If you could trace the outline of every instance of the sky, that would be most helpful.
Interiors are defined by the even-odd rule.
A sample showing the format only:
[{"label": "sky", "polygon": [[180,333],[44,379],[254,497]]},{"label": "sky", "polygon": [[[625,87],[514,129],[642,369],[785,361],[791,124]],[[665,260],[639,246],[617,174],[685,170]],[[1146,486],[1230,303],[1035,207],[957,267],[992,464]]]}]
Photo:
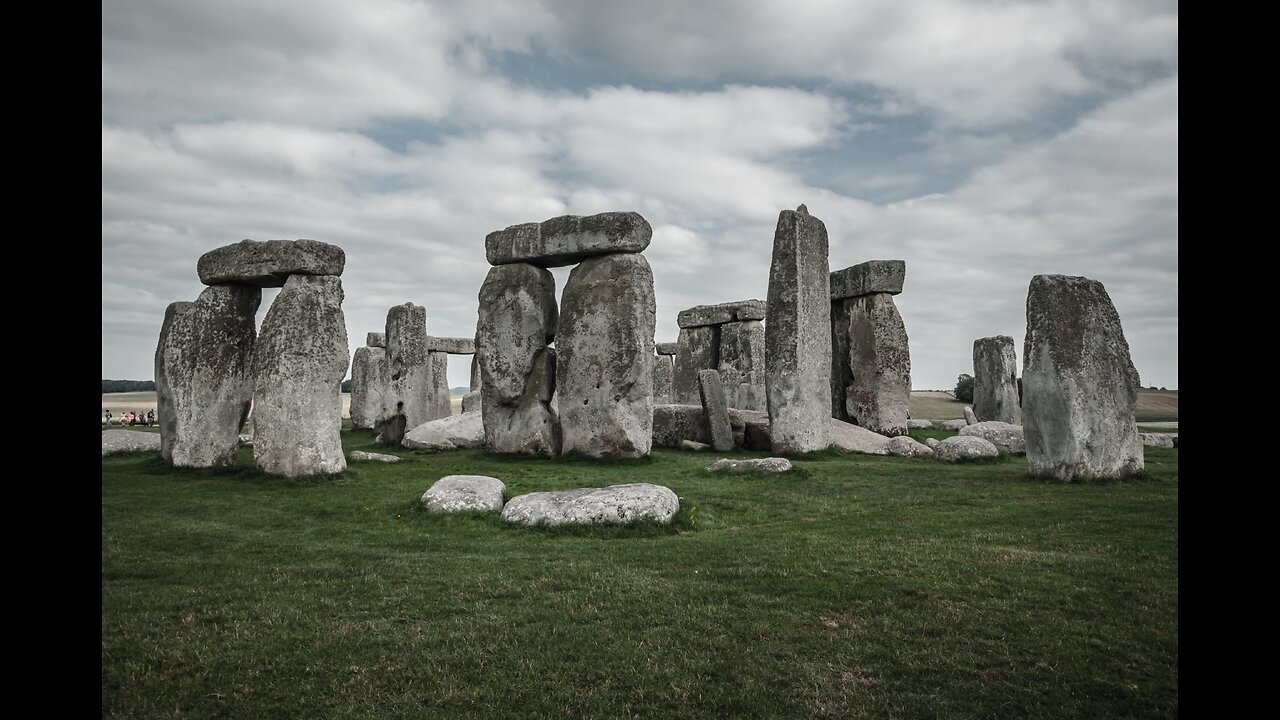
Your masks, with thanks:
[{"label": "sky", "polygon": [[[102,7],[102,378],[148,380],[165,306],[200,295],[195,262],[207,250],[239,241],[308,238],[336,244],[346,252],[344,310],[351,353],[384,324],[387,308],[407,301],[426,306],[429,335],[473,337],[488,233],[519,223],[618,210],[638,210],[654,228],[646,257],[655,277],[658,342],[677,340],[677,312],[695,305],[765,297],[778,211],[803,205],[828,228],[832,271],[877,258],[906,260],[905,290],[895,298],[910,338],[913,389],[952,389],[960,373],[972,373],[972,341],[990,335],[1013,335],[1021,367],[1027,287],[1037,273],[1083,275],[1102,282],[1115,303],[1143,386],[1178,388],[1178,19],[1177,2],[898,0],[730,0],[626,2],[591,0],[289,1],[104,0]],[[468,384],[470,357],[454,357],[448,372],[451,387]],[[265,290],[260,319],[279,290]],[[559,292],[569,275],[566,267],[554,271]]]}]

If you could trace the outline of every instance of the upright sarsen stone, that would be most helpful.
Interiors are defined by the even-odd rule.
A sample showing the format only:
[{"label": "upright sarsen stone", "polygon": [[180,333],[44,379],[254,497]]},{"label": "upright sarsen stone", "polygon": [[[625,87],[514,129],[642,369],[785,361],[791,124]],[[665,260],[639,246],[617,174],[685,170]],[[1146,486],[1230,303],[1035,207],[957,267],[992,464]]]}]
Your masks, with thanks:
[{"label": "upright sarsen stone", "polygon": [[673,383],[674,367],[672,355],[656,354],[654,358],[654,366],[653,378],[655,403],[666,404],[672,402],[673,394]]},{"label": "upright sarsen stone", "polygon": [[350,408],[352,428],[373,429],[381,411],[383,395],[386,389],[388,378],[385,349],[381,347],[361,347],[356,350],[353,358],[351,370],[351,403]]},{"label": "upright sarsen stone", "polygon": [[681,329],[674,361],[673,376],[673,392],[674,402],[678,404],[699,405],[698,373],[705,369],[717,369],[718,365],[720,332],[718,326],[700,326]]},{"label": "upright sarsen stone", "polygon": [[375,427],[385,443],[398,444],[406,432],[432,419],[433,375],[427,348],[426,321],[426,308],[409,302],[389,308],[385,326],[387,375],[388,379]]},{"label": "upright sarsen stone", "polygon": [[806,207],[802,205],[795,211],[784,210],[780,214],[775,233],[767,301],[765,373],[772,442],[774,452],[804,452],[824,449],[831,446],[830,399],[831,345],[831,308],[827,231],[822,221],[809,215]]},{"label": "upright sarsen stone", "polygon": [[1024,350],[1023,389],[1023,426],[1030,475],[1064,480],[1126,477],[1144,468],[1143,446],[1134,419],[1139,382],[1117,312],[1102,283],[1080,276],[1038,275],[1031,280],[1027,300],[1027,326]]},{"label": "upright sarsen stone", "polygon": [[704,370],[699,372],[700,399],[714,449],[722,453],[734,449],[734,437],[720,374],[714,370]]},{"label": "upright sarsen stone", "polygon": [[440,351],[429,351],[428,356],[431,369],[431,381],[432,387],[427,416],[427,421],[448,417],[452,415],[451,396],[447,375],[448,352]]},{"label": "upright sarsen stone", "polygon": [[904,324],[891,295],[887,293],[876,293],[842,301],[838,310],[832,309],[845,324],[839,329],[844,337],[839,344],[846,350],[847,383],[843,389],[844,409],[849,421],[874,432],[891,437],[907,434],[911,382],[909,343]]},{"label": "upright sarsen stone", "polygon": [[481,371],[482,413],[486,446],[490,452],[556,455],[560,452],[560,422],[550,403],[556,388],[556,354],[548,345],[555,338],[558,321],[554,278],[549,271],[529,264],[515,263],[499,265],[491,268],[480,290],[476,342],[476,359]]},{"label": "upright sarsen stone", "polygon": [[172,448],[177,436],[178,417],[173,394],[169,387],[165,359],[165,351],[172,326],[175,319],[190,308],[195,303],[184,301],[171,303],[167,306],[154,356],[154,380],[156,384],[157,400],[157,417],[161,438],[161,451],[163,459],[172,463]]},{"label": "upright sarsen stone", "polygon": [[764,372],[765,342],[765,329],[758,319],[728,323],[720,326],[719,358],[718,366],[728,406],[740,409],[761,411],[766,410]]},{"label": "upright sarsen stone", "polygon": [[341,383],[347,372],[349,359],[345,320],[341,307],[344,296],[340,277],[333,276],[292,275],[267,311],[254,355],[254,456],[257,467],[265,473],[290,477],[341,472],[346,466],[340,435],[342,419]]},{"label": "upright sarsen stone", "polygon": [[208,287],[185,309],[172,307],[172,316],[167,312],[157,357],[157,391],[166,397],[160,403],[162,456],[179,467],[209,467],[235,464],[239,445],[238,435],[249,412],[253,393],[253,361],[255,346],[255,318],[261,299],[261,289],[237,284]]},{"label": "upright sarsen stone", "polygon": [[557,384],[563,452],[580,452],[593,457],[640,457],[649,454],[652,440],[654,334],[656,321],[652,270],[642,254],[630,253],[588,258],[572,270],[563,293],[556,343],[557,355]]},{"label": "upright sarsen stone", "polygon": [[973,411],[979,421],[995,421],[1018,425],[1022,424],[1014,339],[1009,336],[993,336],[975,340],[973,348],[974,381],[973,388]]}]

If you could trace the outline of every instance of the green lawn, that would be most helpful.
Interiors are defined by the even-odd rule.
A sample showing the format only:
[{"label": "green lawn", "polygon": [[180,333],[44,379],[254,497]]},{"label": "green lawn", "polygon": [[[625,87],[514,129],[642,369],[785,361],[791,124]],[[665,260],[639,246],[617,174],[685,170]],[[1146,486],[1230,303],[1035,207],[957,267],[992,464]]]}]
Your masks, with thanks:
[{"label": "green lawn", "polygon": [[[394,465],[358,463],[337,478],[297,481],[261,477],[245,447],[239,468],[217,472],[172,470],[152,452],[102,460],[102,717],[353,718],[708,718],[951,718],[1176,717],[1178,710],[1178,451],[1147,448],[1147,479],[1123,482],[1061,485],[1028,480],[1022,458],[952,466],[925,460],[834,454],[799,460],[793,477],[710,477],[701,469],[719,456],[659,450],[644,462],[502,459],[475,450],[433,455],[399,452],[407,461]],[[511,493],[639,481],[667,484],[683,498],[677,530],[642,528],[571,532],[508,527],[492,516],[439,517],[418,510],[417,499],[434,480],[458,472],[503,478]],[[348,449],[373,449],[370,432],[347,433]]]}]

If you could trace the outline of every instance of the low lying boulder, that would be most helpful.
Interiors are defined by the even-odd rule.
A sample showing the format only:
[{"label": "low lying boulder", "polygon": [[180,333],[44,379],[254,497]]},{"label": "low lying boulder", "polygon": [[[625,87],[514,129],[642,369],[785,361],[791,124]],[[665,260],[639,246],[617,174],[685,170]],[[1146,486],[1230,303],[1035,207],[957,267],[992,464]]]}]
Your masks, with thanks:
[{"label": "low lying boulder", "polygon": [[473,475],[451,475],[443,477],[437,481],[423,494],[421,501],[424,507],[430,511],[447,513],[467,511],[502,511],[504,503],[505,484],[497,478]]},{"label": "low lying boulder", "polygon": [[989,441],[979,437],[964,435],[958,435],[944,439],[934,448],[935,458],[941,461],[950,462],[991,457],[997,457],[999,452],[995,445]]},{"label": "low lying boulder", "polygon": [[773,457],[772,458],[734,459],[722,458],[706,468],[707,472],[730,471],[734,472],[755,471],[769,473],[780,473],[792,470],[793,466],[790,461],[784,458]]},{"label": "low lying boulder", "polygon": [[437,451],[484,447],[484,430],[482,413],[470,412],[423,423],[410,431],[402,438],[401,445],[411,449]]},{"label": "low lying boulder", "polygon": [[958,431],[970,424],[964,419],[957,419],[955,420],[951,420],[943,421],[940,425],[942,430]]},{"label": "low lying boulder", "polygon": [[925,419],[911,419],[909,418],[906,423],[908,429],[929,429],[933,427],[932,421]]},{"label": "low lying boulder", "polygon": [[960,430],[960,435],[979,437],[987,440],[996,446],[1000,452],[1015,455],[1026,455],[1023,426],[997,421],[986,421],[966,426]]},{"label": "low lying boulder", "polygon": [[402,460],[399,456],[388,454],[355,450],[350,453],[351,460],[372,461],[391,463],[399,462]]},{"label": "low lying boulder", "polygon": [[1176,436],[1165,433],[1139,433],[1144,446],[1147,446],[1172,449],[1176,447]]},{"label": "low lying boulder", "polygon": [[629,483],[597,488],[583,488],[553,492],[534,492],[511,499],[502,510],[502,519],[509,522],[527,525],[547,524],[552,526],[568,524],[592,525],[603,524],[625,524],[635,521],[650,520],[665,524],[670,523],[679,508],[679,498],[669,488],[647,483]]},{"label": "low lying boulder", "polygon": [[833,418],[831,420],[833,446],[845,452],[884,455],[889,454],[889,448],[890,438],[853,424]]},{"label": "low lying boulder", "polygon": [[932,458],[936,452],[930,446],[921,443],[908,436],[903,435],[891,438],[887,446],[888,454],[904,457],[927,457]]},{"label": "low lying boulder", "polygon": [[159,433],[152,433],[128,430],[107,430],[102,433],[102,457],[118,453],[144,451],[159,451],[161,447],[161,437]]}]

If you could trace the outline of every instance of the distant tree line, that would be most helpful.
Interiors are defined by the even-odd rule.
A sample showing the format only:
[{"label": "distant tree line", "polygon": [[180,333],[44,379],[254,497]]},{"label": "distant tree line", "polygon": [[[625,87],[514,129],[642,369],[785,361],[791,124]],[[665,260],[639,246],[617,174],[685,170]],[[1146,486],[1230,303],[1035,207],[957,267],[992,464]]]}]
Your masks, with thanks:
[{"label": "distant tree line", "polygon": [[155,381],[151,380],[142,381],[136,380],[122,380],[102,379],[102,393],[133,392],[156,391]]}]

